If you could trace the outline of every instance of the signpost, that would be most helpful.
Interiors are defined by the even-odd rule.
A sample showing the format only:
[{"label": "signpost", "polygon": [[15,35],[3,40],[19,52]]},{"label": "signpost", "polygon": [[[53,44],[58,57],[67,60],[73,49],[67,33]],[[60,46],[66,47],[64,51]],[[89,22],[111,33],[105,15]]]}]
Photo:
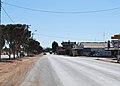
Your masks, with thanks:
[{"label": "signpost", "polygon": [[112,40],[113,47],[118,49],[117,62],[120,62],[120,54],[118,53],[120,53],[119,49],[120,45],[120,34],[117,34],[113,36],[112,35],[111,39],[115,39],[117,40]]}]

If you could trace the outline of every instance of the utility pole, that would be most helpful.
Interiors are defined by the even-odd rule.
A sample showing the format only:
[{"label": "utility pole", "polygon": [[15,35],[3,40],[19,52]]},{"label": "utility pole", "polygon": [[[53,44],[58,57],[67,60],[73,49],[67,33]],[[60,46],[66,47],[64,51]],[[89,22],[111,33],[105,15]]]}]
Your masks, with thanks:
[{"label": "utility pole", "polygon": [[1,28],[2,30],[1,25],[1,10],[2,4],[1,0],[0,1],[0,61],[1,59],[1,55],[2,43],[2,31]]},{"label": "utility pole", "polygon": [[0,1],[0,26],[1,24],[1,12],[2,4],[1,0]]}]

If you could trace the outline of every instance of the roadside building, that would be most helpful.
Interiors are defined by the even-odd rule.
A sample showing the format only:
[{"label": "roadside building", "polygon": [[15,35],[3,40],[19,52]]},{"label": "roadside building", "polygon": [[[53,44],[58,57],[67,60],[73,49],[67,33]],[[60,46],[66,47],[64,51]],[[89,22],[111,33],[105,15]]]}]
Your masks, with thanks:
[{"label": "roadside building", "polygon": [[82,51],[84,47],[83,44],[74,42],[67,41],[69,42],[64,42],[60,43],[62,44],[62,47],[59,47],[57,51],[57,54],[62,55],[67,55],[74,56],[78,56],[82,55]]},{"label": "roadside building", "polygon": [[110,45],[108,49],[108,46],[105,46],[105,50],[107,51],[111,51],[111,53],[113,57],[117,57],[117,55],[120,55],[119,51],[120,45],[120,44],[119,40],[115,39],[113,39],[110,41]]},{"label": "roadside building", "polygon": [[79,42],[79,43],[73,45],[72,52],[72,56],[79,56],[83,55],[84,44],[83,46],[83,44]]},{"label": "roadside building", "polygon": [[[114,55],[113,56],[117,57],[117,62],[119,62],[120,64],[120,34],[116,34],[111,37],[112,41],[111,41],[114,48],[113,53]],[[116,52],[116,50],[117,50],[117,51]]]},{"label": "roadside building", "polygon": [[81,42],[75,43],[77,42],[73,42],[67,41],[69,42],[64,42],[60,43],[62,44],[62,47],[59,47],[57,50],[57,54],[62,55],[78,56],[83,56],[81,55],[88,56],[111,56],[111,51],[106,51],[105,49],[106,43],[104,42]]},{"label": "roadside building", "polygon": [[57,50],[57,54],[60,55],[65,55],[66,53],[65,52],[65,48],[61,47],[58,47]]},{"label": "roadside building", "polygon": [[65,48],[65,54],[68,55],[72,55],[72,50],[73,46],[77,43],[76,42],[72,42],[68,41],[69,42],[62,42],[61,44],[63,48],[64,50]]},{"label": "roadside building", "polygon": [[80,42],[84,45],[83,54],[83,55],[88,56],[90,55],[91,56],[96,53],[98,52],[105,51],[104,47],[105,49],[105,42]]}]

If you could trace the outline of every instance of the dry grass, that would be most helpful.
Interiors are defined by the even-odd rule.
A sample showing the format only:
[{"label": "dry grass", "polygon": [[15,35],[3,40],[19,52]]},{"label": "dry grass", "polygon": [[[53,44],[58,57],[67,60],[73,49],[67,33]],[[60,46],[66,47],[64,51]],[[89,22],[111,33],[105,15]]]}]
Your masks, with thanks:
[{"label": "dry grass", "polygon": [[41,56],[42,55],[36,55],[38,56],[30,57],[26,57],[19,59],[6,61],[0,62],[0,86],[19,86],[19,85],[22,81],[24,78],[24,77],[26,74],[34,64]]}]

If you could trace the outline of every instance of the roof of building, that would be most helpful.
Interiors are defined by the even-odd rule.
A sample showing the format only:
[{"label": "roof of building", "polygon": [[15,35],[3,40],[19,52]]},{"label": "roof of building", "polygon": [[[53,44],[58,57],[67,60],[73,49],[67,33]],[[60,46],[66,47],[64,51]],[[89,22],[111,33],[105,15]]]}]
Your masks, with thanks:
[{"label": "roof of building", "polygon": [[104,48],[105,46],[105,42],[81,42],[84,46],[84,48]]}]

